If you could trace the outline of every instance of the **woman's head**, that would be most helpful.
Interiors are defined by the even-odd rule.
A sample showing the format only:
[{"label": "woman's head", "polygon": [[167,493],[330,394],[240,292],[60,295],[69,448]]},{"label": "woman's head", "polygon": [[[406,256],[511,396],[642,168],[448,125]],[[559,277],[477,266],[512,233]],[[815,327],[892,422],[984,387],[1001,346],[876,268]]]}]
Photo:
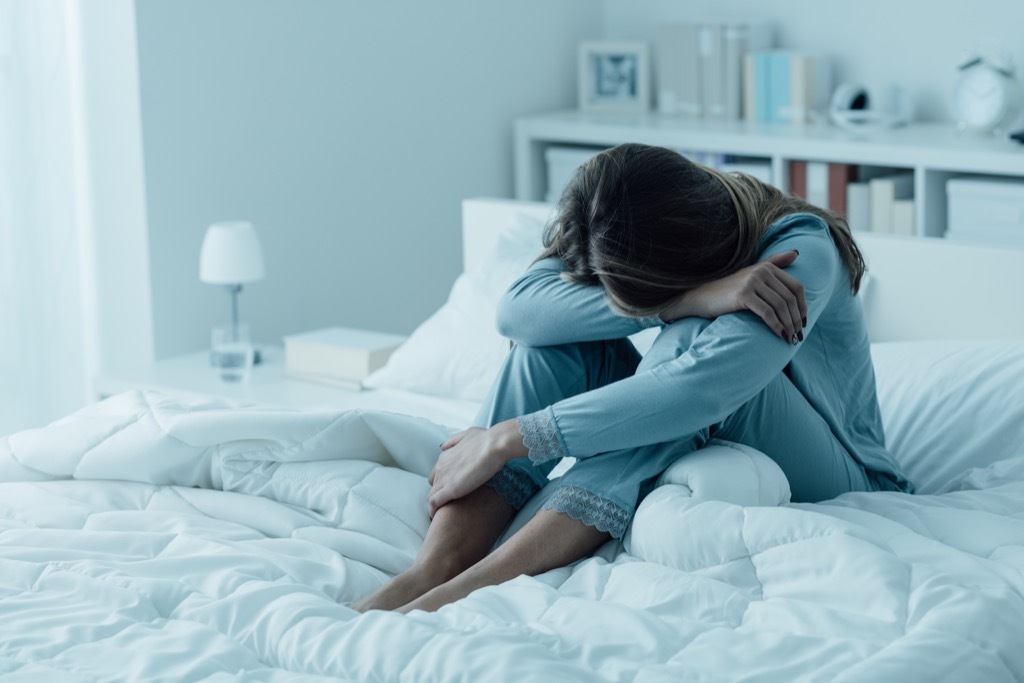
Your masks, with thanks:
[{"label": "woman's head", "polygon": [[576,282],[603,285],[612,304],[625,315],[641,317],[657,314],[683,292],[732,273],[756,262],[763,230],[788,213],[809,212],[826,219],[851,275],[851,285],[856,292],[864,264],[843,220],[743,174],[725,174],[695,163],[669,149],[628,143],[597,154],[575,172],[558,203],[556,215],[546,235],[543,257],[557,256],[567,264],[566,278]]}]

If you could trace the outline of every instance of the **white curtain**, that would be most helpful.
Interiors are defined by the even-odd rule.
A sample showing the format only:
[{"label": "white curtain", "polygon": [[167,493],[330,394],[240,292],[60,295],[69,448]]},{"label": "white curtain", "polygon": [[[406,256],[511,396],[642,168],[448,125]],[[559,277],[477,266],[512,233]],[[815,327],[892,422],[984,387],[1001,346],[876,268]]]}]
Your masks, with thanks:
[{"label": "white curtain", "polygon": [[87,400],[90,376],[94,370],[89,298],[93,293],[88,264],[90,249],[82,175],[81,90],[76,80],[76,8],[71,0],[0,0],[0,435],[28,427],[39,426],[77,408]]}]

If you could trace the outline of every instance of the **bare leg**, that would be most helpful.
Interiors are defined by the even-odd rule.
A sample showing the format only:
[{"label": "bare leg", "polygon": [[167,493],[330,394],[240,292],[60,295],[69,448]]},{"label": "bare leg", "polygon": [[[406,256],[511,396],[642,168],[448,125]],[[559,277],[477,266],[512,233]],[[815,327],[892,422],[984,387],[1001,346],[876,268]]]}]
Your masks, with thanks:
[{"label": "bare leg", "polygon": [[460,574],[401,607],[398,611],[407,612],[416,609],[431,611],[465,596],[479,588],[500,583],[524,574],[532,576],[568,564],[588,555],[609,539],[610,535],[554,510],[541,510],[537,515],[500,547]]},{"label": "bare leg", "polygon": [[361,612],[373,609],[396,609],[464,571],[485,556],[516,512],[494,489],[484,486],[465,497],[445,505],[436,512],[413,565],[372,594],[353,604],[352,608]]}]

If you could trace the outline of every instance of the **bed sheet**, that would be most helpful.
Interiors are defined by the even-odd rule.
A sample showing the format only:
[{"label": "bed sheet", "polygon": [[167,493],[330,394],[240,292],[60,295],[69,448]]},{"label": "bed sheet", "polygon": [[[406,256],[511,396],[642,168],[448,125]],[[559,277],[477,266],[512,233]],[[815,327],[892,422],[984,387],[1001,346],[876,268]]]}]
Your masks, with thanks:
[{"label": "bed sheet", "polygon": [[624,544],[608,543],[596,556],[566,568],[484,589],[433,614],[355,613],[346,606],[410,563],[429,523],[423,502],[437,443],[451,430],[428,420],[374,411],[306,412],[235,408],[216,401],[184,400],[133,392],[87,408],[49,427],[0,439],[0,672],[12,680],[503,681],[787,681],[1024,680],[1024,459],[1015,456],[970,473],[944,495],[848,494],[826,504],[773,506],[698,499],[687,485],[663,485],[646,499]]}]

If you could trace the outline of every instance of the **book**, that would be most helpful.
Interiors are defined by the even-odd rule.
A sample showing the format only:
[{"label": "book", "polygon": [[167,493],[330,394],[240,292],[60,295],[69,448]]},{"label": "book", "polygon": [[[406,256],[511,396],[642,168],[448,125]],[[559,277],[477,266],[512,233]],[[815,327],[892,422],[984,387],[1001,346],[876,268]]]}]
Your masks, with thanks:
[{"label": "book", "polygon": [[757,53],[753,52],[748,52],[743,57],[743,119],[749,123],[754,123],[758,121],[758,94],[756,74]]},{"label": "book", "polygon": [[910,199],[913,195],[914,176],[911,172],[883,175],[869,180],[870,196],[870,230],[876,232],[891,233],[893,229],[892,222],[892,214],[893,202],[898,199]]},{"label": "book", "polygon": [[772,29],[769,24],[751,23],[729,23],[722,28],[722,56],[723,60],[722,95],[724,110],[724,118],[728,120],[739,120],[747,115],[744,102],[748,92],[746,84],[746,56],[749,52],[770,48],[772,41]]},{"label": "book", "polygon": [[747,121],[782,122],[801,124],[814,120],[817,115],[826,112],[831,91],[830,61],[823,56],[778,49],[751,50],[744,59],[743,80],[743,91],[748,104],[744,110]]},{"label": "book", "polygon": [[673,25],[672,29],[675,43],[675,77],[676,107],[674,113],[685,118],[701,118],[703,114],[702,95],[701,65],[699,55],[700,23],[687,22]]},{"label": "book", "polygon": [[869,231],[871,217],[869,184],[866,180],[847,183],[846,190],[846,210],[845,217],[851,230]]},{"label": "book", "polygon": [[815,161],[813,162],[807,162],[807,194],[806,201],[811,204],[820,208],[829,208],[829,165],[825,162]]},{"label": "book", "polygon": [[830,63],[827,57],[802,53],[791,53],[789,57],[790,69],[790,87],[789,98],[782,111],[783,120],[798,124],[809,123],[814,117],[816,112],[823,112],[827,109],[831,91],[831,82]]},{"label": "book", "polygon": [[847,188],[850,183],[856,181],[858,176],[858,167],[852,164],[836,163],[828,163],[828,209],[838,216],[847,217]]},{"label": "book", "polygon": [[657,59],[655,64],[656,86],[656,99],[658,111],[664,114],[675,114],[677,110],[679,93],[678,94],[679,78],[678,74],[679,64],[678,44],[674,27],[670,25],[659,26],[656,51]]},{"label": "book", "polygon": [[908,236],[912,236],[916,233],[915,224],[915,203],[913,199],[895,199],[892,204],[891,222],[891,226],[893,234]]},{"label": "book", "polygon": [[805,200],[807,199],[807,162],[800,160],[793,160],[789,162],[789,176],[790,194]]},{"label": "book", "polygon": [[748,78],[745,66],[748,54],[753,50],[761,50],[771,46],[772,30],[768,24],[712,20],[700,22],[681,22],[659,26],[657,37],[657,78],[658,108],[661,113],[715,120],[739,120],[747,115],[746,103],[755,101],[753,94],[745,91],[747,83],[753,84],[753,75]]},{"label": "book", "polygon": [[707,23],[700,26],[698,32],[698,56],[701,73],[701,96],[703,117],[707,119],[720,120],[725,118],[725,108],[723,83],[724,73],[724,25],[716,23]]},{"label": "book", "polygon": [[768,120],[774,122],[786,122],[790,121],[791,103],[791,68],[790,64],[791,54],[785,51],[770,51],[769,56],[769,82],[768,87],[769,93]]},{"label": "book", "polygon": [[846,216],[848,200],[848,185],[857,179],[858,167],[852,164],[817,162],[811,162],[800,160],[793,160],[789,162],[790,186],[790,194],[801,198],[816,206],[827,209],[840,216]]},{"label": "book", "polygon": [[756,121],[762,123],[771,121],[772,104],[771,89],[771,54],[766,51],[755,52],[755,87]]},{"label": "book", "polygon": [[342,327],[332,327],[284,337],[286,371],[289,375],[307,379],[316,378],[320,381],[330,381],[346,383],[357,383],[384,365],[391,354],[406,338],[399,335],[374,332]]}]

